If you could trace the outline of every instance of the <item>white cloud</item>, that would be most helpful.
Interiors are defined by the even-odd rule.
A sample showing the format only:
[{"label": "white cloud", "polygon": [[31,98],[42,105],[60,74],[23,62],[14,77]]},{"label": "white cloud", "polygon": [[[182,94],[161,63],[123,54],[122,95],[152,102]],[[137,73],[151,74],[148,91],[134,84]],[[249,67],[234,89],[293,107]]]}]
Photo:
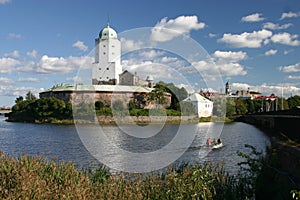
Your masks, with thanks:
[{"label": "white cloud", "polygon": [[290,23],[289,23],[281,25],[272,23],[270,22],[266,22],[268,23],[263,24],[263,28],[265,29],[276,30],[286,29],[294,25]]},{"label": "white cloud", "polygon": [[139,41],[130,40],[130,39],[121,38],[120,41],[121,41],[122,49],[123,52],[128,52],[140,49],[143,47],[143,42]]},{"label": "white cloud", "polygon": [[273,49],[271,49],[265,52],[265,56],[275,55],[278,51]]},{"label": "white cloud", "polygon": [[247,57],[247,53],[242,51],[235,52],[229,51],[220,51],[218,50],[213,53],[215,54],[212,54],[213,57],[218,59],[219,60],[225,60],[233,62],[235,62],[246,59]]},{"label": "white cloud", "polygon": [[25,63],[24,66],[19,67],[17,70],[21,72],[45,74],[65,74],[73,72],[79,69],[79,68],[83,69],[87,69],[91,67],[94,58],[85,56],[79,57],[75,57],[71,56],[67,58],[59,57],[50,57],[46,55],[43,55],[37,63],[33,62]]},{"label": "white cloud", "polygon": [[205,23],[201,22],[198,22],[198,17],[196,16],[180,16],[175,19],[170,19],[169,21],[167,17],[166,17],[162,19],[152,28],[151,33],[151,38],[153,41],[162,42],[168,41],[180,35],[188,34],[192,30],[197,30],[202,29],[205,27]]},{"label": "white cloud", "polygon": [[163,51],[153,50],[141,50],[143,51],[139,52],[139,56],[143,59],[154,59],[159,57],[163,55],[164,53]]},{"label": "white cloud", "polygon": [[4,84],[9,85],[13,84],[15,82],[13,80],[5,77],[0,77],[0,84]]},{"label": "white cloud", "polygon": [[19,77],[18,82],[39,82],[41,81],[37,78],[20,78]]},{"label": "white cloud", "polygon": [[70,77],[66,79],[66,80],[78,83],[80,82],[84,82],[83,78],[78,76],[73,76],[75,77]]},{"label": "white cloud", "polygon": [[242,76],[247,74],[247,71],[245,71],[243,66],[241,64],[233,62],[223,62],[225,61],[220,62],[220,61],[215,63],[210,61],[205,61],[201,60],[203,61],[193,62],[192,64],[198,71],[203,72],[207,75],[210,76],[212,75],[215,76],[219,75],[224,76]]},{"label": "white cloud", "polygon": [[20,34],[13,33],[9,33],[7,37],[9,39],[18,39],[22,38],[22,35]]},{"label": "white cloud", "polygon": [[286,45],[294,46],[298,46],[300,45],[300,41],[296,38],[298,38],[298,35],[294,34],[296,35],[292,35],[289,33],[285,32],[283,33],[279,33],[272,36],[271,39],[272,42]]},{"label": "white cloud", "polygon": [[5,74],[11,73],[14,69],[14,68],[20,64],[21,63],[17,60],[12,58],[0,58],[0,73]]},{"label": "white cloud", "polygon": [[295,76],[290,75],[286,78],[290,79],[295,80],[300,80],[300,76]]},{"label": "white cloud", "polygon": [[287,66],[283,66],[279,67],[279,70],[287,73],[296,72],[300,72],[300,63],[295,63],[297,64]]},{"label": "white cloud", "polygon": [[4,54],[4,57],[10,57],[17,58],[21,55],[19,55],[19,51],[15,50],[13,52],[7,53]]},{"label": "white cloud", "polygon": [[217,35],[218,34],[209,33],[208,37],[209,36],[211,38],[215,38]]},{"label": "white cloud", "polygon": [[261,13],[255,13],[247,16],[243,17],[242,17],[241,21],[246,22],[257,22],[262,21],[266,18],[263,18]]},{"label": "white cloud", "polygon": [[20,96],[24,96],[30,91],[37,97],[39,96],[39,92],[43,91],[45,89],[41,88],[27,87],[23,86],[21,87],[17,87],[10,85],[0,85],[0,93],[5,96],[16,96],[14,97]]},{"label": "white cloud", "polygon": [[282,13],[280,20],[281,20],[288,18],[295,18],[300,16],[300,12],[296,13],[292,12],[288,12],[286,13]]},{"label": "white cloud", "polygon": [[238,48],[245,48],[243,47],[252,48],[257,48],[261,47],[262,43],[264,43],[272,36],[272,32],[268,30],[263,29],[259,31],[255,31],[251,33],[245,32],[241,34],[232,34],[230,33],[224,34],[222,38],[217,41],[222,42],[223,42],[228,44],[233,47]]},{"label": "white cloud", "polygon": [[76,41],[72,46],[75,48],[76,48],[81,51],[87,51],[88,50],[88,46],[85,45],[84,42],[80,41]]},{"label": "white cloud", "polygon": [[28,52],[26,53],[27,55],[28,56],[32,58],[36,58],[37,56],[37,51],[35,50],[30,51],[32,52]]},{"label": "white cloud", "polygon": [[5,4],[11,2],[11,0],[0,0],[0,4]]}]

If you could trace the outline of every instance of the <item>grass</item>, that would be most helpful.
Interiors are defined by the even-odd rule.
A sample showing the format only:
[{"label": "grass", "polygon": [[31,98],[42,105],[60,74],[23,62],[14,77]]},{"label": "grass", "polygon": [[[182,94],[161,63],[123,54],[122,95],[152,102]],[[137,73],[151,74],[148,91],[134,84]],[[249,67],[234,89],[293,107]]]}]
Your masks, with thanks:
[{"label": "grass", "polygon": [[72,163],[59,162],[53,161],[47,161],[42,157],[33,157],[25,155],[18,157],[9,157],[1,153],[0,158],[0,198],[3,199],[246,199],[245,195],[237,190],[241,185],[233,176],[229,176],[224,170],[223,166],[211,163],[202,165],[192,166],[185,166],[176,170],[170,167],[168,171],[164,173],[134,174],[116,174],[112,175],[105,167],[93,170],[83,171],[76,169]]}]

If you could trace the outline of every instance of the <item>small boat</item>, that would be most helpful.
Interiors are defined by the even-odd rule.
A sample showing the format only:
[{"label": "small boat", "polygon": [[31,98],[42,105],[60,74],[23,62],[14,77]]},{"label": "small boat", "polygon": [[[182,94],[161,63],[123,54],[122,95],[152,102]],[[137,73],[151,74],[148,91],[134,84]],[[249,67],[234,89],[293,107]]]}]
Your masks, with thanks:
[{"label": "small boat", "polygon": [[222,141],[221,143],[215,144],[212,146],[212,149],[218,149],[222,147],[223,147]]}]

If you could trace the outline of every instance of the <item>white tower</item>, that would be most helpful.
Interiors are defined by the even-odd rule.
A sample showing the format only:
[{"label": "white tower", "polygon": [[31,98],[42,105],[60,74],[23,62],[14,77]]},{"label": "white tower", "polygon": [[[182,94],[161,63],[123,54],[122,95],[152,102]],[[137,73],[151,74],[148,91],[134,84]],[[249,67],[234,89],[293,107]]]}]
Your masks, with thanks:
[{"label": "white tower", "polygon": [[95,85],[105,84],[108,85],[115,85],[119,83],[119,76],[122,72],[122,67],[120,62],[121,52],[121,44],[117,36],[116,31],[109,27],[109,23],[105,28],[101,30],[99,34],[99,38],[95,39],[95,63],[93,64],[92,75],[92,84]]}]

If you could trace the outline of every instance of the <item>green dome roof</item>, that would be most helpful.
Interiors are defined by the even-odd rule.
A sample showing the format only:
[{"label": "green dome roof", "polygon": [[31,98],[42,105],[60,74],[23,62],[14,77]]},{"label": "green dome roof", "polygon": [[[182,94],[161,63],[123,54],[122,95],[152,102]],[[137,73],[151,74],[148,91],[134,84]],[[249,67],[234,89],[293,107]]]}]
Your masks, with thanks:
[{"label": "green dome roof", "polygon": [[99,34],[99,38],[103,40],[106,39],[112,38],[113,39],[117,39],[117,34],[115,30],[111,28],[110,27],[108,23],[107,27],[103,28],[100,32]]}]

